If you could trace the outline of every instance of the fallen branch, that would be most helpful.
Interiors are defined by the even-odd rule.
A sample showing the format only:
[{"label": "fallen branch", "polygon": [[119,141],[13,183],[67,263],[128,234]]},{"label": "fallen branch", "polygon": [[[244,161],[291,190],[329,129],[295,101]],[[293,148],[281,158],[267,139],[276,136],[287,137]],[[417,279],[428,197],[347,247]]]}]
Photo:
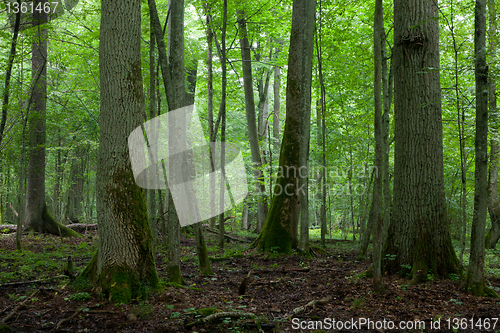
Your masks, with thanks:
[{"label": "fallen branch", "polygon": [[[230,235],[226,233],[225,232],[224,237],[230,240],[241,242],[250,243],[251,241],[244,239],[238,238]],[[205,230],[214,234],[219,234],[219,232],[210,228],[205,228]]]},{"label": "fallen branch", "polygon": [[23,301],[23,302],[16,306],[13,311],[12,311],[5,317],[0,321],[0,324],[4,324],[22,307],[37,293],[38,293],[39,290],[38,289],[34,291]]},{"label": "fallen branch", "polygon": [[13,282],[7,283],[0,285],[0,287],[13,286],[21,285],[35,283],[44,283],[50,281],[48,280],[63,278],[69,278],[65,275],[57,275],[59,276],[55,276],[43,279],[28,281],[23,281]]},{"label": "fallen branch", "polygon": [[311,301],[304,306],[301,306],[294,309],[285,317],[287,318],[291,318],[311,307],[315,307],[317,305],[321,305],[325,304],[330,301],[332,297],[330,296],[328,296],[322,299],[316,300]]},{"label": "fallen branch", "polygon": [[57,323],[56,328],[57,329],[64,323],[70,321],[83,310],[83,306],[76,311],[68,318],[62,319]]},{"label": "fallen branch", "polygon": [[194,326],[200,324],[206,324],[218,319],[227,318],[247,318],[254,319],[258,317],[255,314],[251,313],[229,312],[219,312],[210,315],[202,319],[196,321],[192,323],[185,325],[188,327]]},{"label": "fallen branch", "polygon": [[76,231],[80,233],[91,230],[97,230],[98,226],[97,224],[89,224],[77,223],[73,223],[65,226]]}]

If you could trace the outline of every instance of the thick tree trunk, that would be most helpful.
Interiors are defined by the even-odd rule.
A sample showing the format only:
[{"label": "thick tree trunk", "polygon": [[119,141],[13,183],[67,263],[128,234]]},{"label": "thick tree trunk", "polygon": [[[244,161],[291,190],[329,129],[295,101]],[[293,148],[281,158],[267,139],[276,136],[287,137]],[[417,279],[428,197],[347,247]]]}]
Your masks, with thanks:
[{"label": "thick tree trunk", "polygon": [[253,87],[250,47],[247,35],[245,12],[240,12],[238,22],[240,37],[240,44],[242,61],[245,98],[245,105],[247,122],[248,134],[250,145],[253,165],[253,169],[259,201],[257,204],[257,223],[256,232],[260,232],[268,213],[267,201],[265,191],[264,177],[261,170],[262,162],[259,145],[255,112],[255,107]]},{"label": "thick tree trunk", "polygon": [[475,181],[474,204],[474,212],[472,225],[471,238],[470,260],[465,281],[465,288],[478,296],[496,296],[495,292],[486,286],[484,271],[485,247],[485,230],[487,210],[487,163],[488,107],[488,68],[486,64],[486,0],[476,0],[475,11],[475,35],[474,39],[475,49],[476,105],[476,127],[475,150]]},{"label": "thick tree trunk", "polygon": [[[496,94],[496,80],[493,76],[489,76],[489,116],[491,131],[492,132],[491,139],[490,158],[488,186],[488,210],[492,226],[486,237],[486,247],[494,249],[500,237],[500,205],[498,199],[498,174],[499,170],[498,163],[499,148],[498,131],[498,120]],[[495,0],[488,0],[489,22],[490,20],[489,35],[489,41],[490,45],[489,52],[490,59],[495,59],[496,49],[496,13]]]},{"label": "thick tree trunk", "polygon": [[299,184],[301,173],[308,172],[306,164],[301,167],[299,162],[301,142],[301,112],[306,112],[304,101],[309,100],[310,87],[305,87],[303,79],[311,74],[305,72],[311,66],[308,62],[312,61],[312,54],[307,55],[312,49],[313,38],[305,39],[315,23],[309,19],[314,13],[314,1],[308,0],[294,0],[293,8],[287,80],[286,118],[277,179],[273,198],[268,216],[258,240],[258,247],[266,251],[275,250],[280,252],[287,253],[297,246],[297,227],[299,215],[299,195],[303,189]]},{"label": "thick tree trunk", "polygon": [[438,8],[433,1],[425,0],[408,1],[404,0],[395,0],[394,15],[394,48],[393,57],[395,73],[395,155],[394,196],[392,220],[387,241],[384,247],[384,253],[389,260],[384,260],[386,270],[393,273],[410,274],[413,283],[426,280],[430,274],[439,277],[448,277],[450,273],[459,273],[459,263],[451,243],[451,237],[448,229],[444,186],[441,104],[439,63],[439,41]]},{"label": "thick tree trunk", "polygon": [[139,0],[124,1],[112,0],[103,0],[101,4],[101,36],[99,50],[101,93],[100,132],[97,178],[97,217],[99,228],[99,246],[97,254],[76,282],[82,282],[89,279],[98,292],[104,292],[113,303],[125,303],[158,285],[158,281],[152,247],[153,237],[149,226],[144,191],[136,185],[132,171],[127,140],[130,133],[143,122],[145,110],[141,69],[140,40],[141,13]]}]

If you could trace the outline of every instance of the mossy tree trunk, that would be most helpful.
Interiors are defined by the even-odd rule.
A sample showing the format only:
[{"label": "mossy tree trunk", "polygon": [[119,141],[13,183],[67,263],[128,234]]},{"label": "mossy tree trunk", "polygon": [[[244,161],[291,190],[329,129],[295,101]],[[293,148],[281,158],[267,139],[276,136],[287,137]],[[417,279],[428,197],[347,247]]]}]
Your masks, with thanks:
[{"label": "mossy tree trunk", "polygon": [[459,262],[452,246],[447,220],[444,184],[440,80],[439,63],[439,37],[438,8],[432,0],[418,0],[414,1],[394,0],[394,82],[395,124],[394,191],[393,212],[388,237],[383,252],[386,256],[384,261],[386,270],[393,273],[409,274],[413,283],[428,279],[429,274],[438,277],[448,277],[450,273],[460,273]]},{"label": "mossy tree trunk", "polygon": [[495,296],[495,292],[486,286],[484,271],[485,249],[485,230],[487,210],[487,162],[488,108],[488,68],[486,62],[486,0],[477,0],[475,8],[475,36],[474,40],[475,48],[475,68],[476,90],[476,121],[475,154],[475,181],[474,204],[474,212],[472,225],[471,238],[470,260],[465,281],[465,288],[478,296],[485,296],[483,295]]},{"label": "mossy tree trunk", "polygon": [[114,303],[127,303],[133,298],[140,295],[144,288],[156,288],[158,281],[152,247],[153,238],[149,225],[144,190],[136,186],[132,171],[127,142],[128,135],[143,122],[145,109],[141,68],[140,42],[141,30],[141,2],[137,0],[124,1],[114,0],[102,0],[101,5],[101,36],[99,48],[99,56],[101,91],[100,134],[97,176],[96,180],[97,200],[97,221],[99,225],[99,246],[97,254],[79,278],[81,280],[89,279],[93,285]]},{"label": "mossy tree trunk", "polygon": [[[306,80],[310,73],[312,57],[312,47],[313,39],[309,29],[313,29],[314,20],[310,18],[314,16],[315,2],[310,0],[294,0],[293,5],[292,24],[289,53],[286,96],[286,115],[285,126],[281,148],[277,181],[274,188],[274,194],[268,215],[258,240],[257,247],[265,251],[276,250],[283,253],[288,253],[298,245],[297,229],[300,209],[299,195],[301,194],[301,185],[299,177],[307,177],[308,170],[306,165],[300,165],[299,159],[302,133],[301,116],[302,112],[310,112],[310,80]],[[304,101],[309,101],[309,107]]]}]

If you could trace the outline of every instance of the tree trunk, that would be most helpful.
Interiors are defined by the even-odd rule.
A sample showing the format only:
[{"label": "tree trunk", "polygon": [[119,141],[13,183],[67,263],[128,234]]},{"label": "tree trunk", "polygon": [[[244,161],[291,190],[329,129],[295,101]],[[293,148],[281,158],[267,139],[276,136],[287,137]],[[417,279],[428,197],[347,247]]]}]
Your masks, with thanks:
[{"label": "tree trunk", "polygon": [[372,203],[369,218],[372,222],[373,242],[372,260],[373,278],[373,287],[375,292],[382,292],[384,289],[383,277],[381,269],[381,257],[382,235],[383,224],[382,207],[383,200],[382,185],[383,136],[382,129],[382,110],[383,106],[382,101],[382,39],[383,32],[383,0],[376,0],[375,4],[374,23],[374,111],[375,159],[374,164],[377,170],[375,174]]},{"label": "tree trunk", "polygon": [[[310,81],[303,80],[311,74],[306,71],[311,66],[312,56],[311,52],[313,39],[309,29],[313,29],[314,21],[309,18],[314,15],[314,2],[310,0],[294,0],[293,5],[292,24],[288,64],[286,110],[286,118],[276,185],[270,210],[258,241],[258,247],[266,251],[275,250],[285,253],[291,252],[292,248],[297,246],[297,227],[299,215],[299,194],[303,189],[299,183],[299,176],[307,166],[299,164],[301,141],[301,114],[306,111],[307,100],[310,104],[310,85]],[[310,36],[309,40],[304,36]]]},{"label": "tree trunk", "polygon": [[81,282],[89,279],[98,292],[103,292],[113,303],[127,303],[137,296],[144,296],[148,289],[157,287],[158,281],[152,247],[153,237],[149,226],[144,191],[136,185],[132,171],[127,140],[130,133],[143,122],[145,110],[141,69],[140,38],[141,9],[139,0],[124,1],[112,0],[102,0],[101,5],[101,35],[99,49],[99,56],[101,91],[99,157],[96,183],[97,197],[97,215],[99,239],[99,246],[97,254],[77,280]]},{"label": "tree trunk", "polygon": [[[30,111],[28,123],[30,136],[29,141],[29,159],[27,172],[28,176],[25,208],[24,223],[27,230],[44,233],[50,233],[63,236],[78,236],[76,232],[55,221],[48,211],[45,201],[45,169],[46,163],[45,159],[46,127],[46,116],[47,82],[46,68],[47,50],[47,40],[48,32],[47,28],[43,26],[47,21],[47,14],[43,12],[33,11],[33,21],[36,28],[36,35],[33,40],[32,53],[32,75],[33,87],[29,105]],[[37,5],[39,1],[36,1],[33,6]],[[44,1],[40,1],[43,5]]]},{"label": "tree trunk", "polygon": [[247,35],[245,12],[240,12],[238,22],[240,37],[240,42],[242,61],[245,98],[245,104],[247,123],[248,134],[250,145],[253,165],[253,169],[257,190],[259,197],[257,205],[257,222],[256,233],[260,232],[265,221],[268,211],[267,203],[265,193],[264,177],[262,171],[262,161],[259,146],[255,112],[255,107],[253,87],[250,47]]},{"label": "tree trunk", "polygon": [[[225,177],[225,157],[226,113],[226,90],[227,84],[226,43],[227,15],[227,0],[223,0],[223,16],[222,29],[221,44],[222,42],[221,51],[222,83],[221,96],[221,101],[219,111],[222,125],[221,128],[221,159],[220,164],[222,177]],[[222,213],[219,214],[219,247],[222,251],[224,248],[225,235],[224,224],[225,221],[224,216],[224,189],[226,185],[225,182],[221,178],[220,186],[219,209]]]},{"label": "tree trunk", "polygon": [[[314,45],[315,7],[315,1],[310,1],[305,3],[305,20],[303,36],[302,71],[300,106],[301,119],[299,159],[300,166],[299,171],[299,185],[301,190],[299,192],[301,233],[300,238],[300,250],[309,255],[309,193],[308,189],[310,132],[311,104],[312,66],[312,61]],[[305,166],[306,172],[304,176],[301,171]]]},{"label": "tree trunk", "polygon": [[[489,76],[489,116],[491,131],[492,132],[491,139],[490,158],[488,188],[488,209],[492,226],[486,237],[486,247],[494,249],[500,237],[500,205],[498,201],[498,174],[499,170],[498,163],[499,146],[498,137],[498,121],[496,95],[496,80],[493,76]],[[495,59],[496,49],[496,9],[494,0],[488,0],[489,18],[490,22],[489,33],[489,41],[490,45],[489,52],[490,59]]]},{"label": "tree trunk", "polygon": [[[4,131],[6,123],[9,103],[10,82],[12,71],[13,66],[16,53],[16,48],[19,30],[21,15],[20,9],[16,14],[13,36],[11,46],[9,57],[6,70],[3,96],[2,105],[2,113],[0,119],[0,148],[4,135]],[[18,0],[16,4],[20,5],[20,1]],[[0,219],[2,216],[0,214]]]},{"label": "tree trunk", "polygon": [[281,73],[281,68],[277,65],[274,69],[274,75],[273,92],[274,96],[273,115],[273,135],[274,145],[277,151],[279,151],[280,145],[279,135],[280,127],[280,116],[279,118],[280,110],[280,95]]},{"label": "tree trunk", "polygon": [[395,0],[394,9],[394,48],[393,57],[395,73],[394,95],[395,99],[395,148],[394,195],[392,220],[387,241],[384,248],[386,270],[404,275],[409,274],[413,283],[427,280],[430,273],[436,277],[448,277],[450,273],[459,273],[459,263],[453,248],[447,222],[444,183],[440,81],[439,64],[439,39],[438,8],[434,2],[427,0],[408,1],[404,0]]},{"label": "tree trunk", "polygon": [[[154,0],[148,0],[150,14],[150,18],[153,22],[163,80],[164,85],[167,97],[168,109],[172,111],[185,106],[185,94],[184,52],[184,0],[169,0],[168,39],[168,50],[165,45],[163,31],[159,20],[155,2]],[[168,221],[167,244],[167,275],[169,280],[176,283],[183,283],[180,267],[180,226],[178,216],[174,204],[172,195],[168,195]],[[182,166],[169,163],[170,172],[178,174]],[[182,152],[182,147],[178,147]]]},{"label": "tree trunk", "polygon": [[477,296],[497,296],[494,291],[486,286],[484,272],[485,244],[485,230],[487,210],[487,163],[488,107],[488,68],[486,64],[486,0],[476,0],[475,11],[475,35],[474,39],[475,49],[475,68],[476,90],[476,127],[475,150],[475,181],[474,204],[474,212],[472,225],[471,238],[470,260],[465,281],[465,287]]}]

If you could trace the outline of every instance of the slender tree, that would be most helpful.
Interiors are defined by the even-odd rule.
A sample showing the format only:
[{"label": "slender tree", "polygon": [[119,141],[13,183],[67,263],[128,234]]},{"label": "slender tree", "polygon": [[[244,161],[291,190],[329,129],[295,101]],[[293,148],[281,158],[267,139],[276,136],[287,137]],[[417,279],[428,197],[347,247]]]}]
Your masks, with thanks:
[{"label": "slender tree", "polygon": [[372,220],[373,242],[372,269],[373,267],[373,287],[376,292],[381,292],[384,288],[381,267],[381,252],[383,223],[382,206],[383,199],[382,178],[383,143],[382,122],[382,110],[383,106],[382,99],[382,35],[384,34],[383,27],[383,0],[376,0],[375,4],[374,25],[374,97],[375,104],[374,107],[375,111],[374,118],[375,152],[375,166],[378,170],[375,175],[372,204],[369,219]]},{"label": "slender tree", "polygon": [[[490,158],[488,184],[488,210],[492,226],[486,237],[486,247],[494,249],[500,237],[500,204],[497,197],[498,193],[498,174],[499,170],[498,163],[499,146],[498,133],[498,120],[496,94],[496,80],[494,76],[490,74],[489,79],[489,114],[490,126],[492,134],[490,141]],[[489,24],[489,56],[491,60],[495,59],[496,51],[496,13],[495,0],[488,0]]]},{"label": "slender tree", "polygon": [[474,294],[480,296],[486,295],[493,296],[497,296],[494,291],[486,286],[484,272],[485,244],[485,230],[487,210],[487,163],[488,107],[488,68],[486,64],[486,0],[476,0],[475,11],[475,34],[474,38],[475,50],[476,106],[476,126],[475,149],[475,180],[474,203],[474,211],[471,235],[471,254],[464,286]]},{"label": "slender tree", "polygon": [[254,175],[257,189],[257,193],[262,195],[257,204],[257,226],[256,231],[260,232],[267,215],[268,209],[265,194],[265,186],[262,168],[262,159],[259,147],[259,141],[256,121],[254,96],[252,78],[252,65],[250,47],[247,35],[246,19],[244,11],[240,11],[238,15],[238,24],[240,36],[240,43],[243,72],[243,77],[245,96],[245,106],[247,122],[248,134],[250,144]]},{"label": "slender tree", "polygon": [[448,277],[450,273],[460,273],[459,262],[452,246],[447,222],[444,184],[440,80],[439,65],[439,37],[438,8],[436,2],[429,0],[418,0],[414,1],[394,0],[394,49],[393,54],[395,83],[394,87],[395,119],[394,194],[392,221],[390,225],[388,238],[384,247],[384,255],[393,260],[385,260],[385,269],[393,273],[409,274],[413,283],[427,280],[430,273],[437,277]]}]

